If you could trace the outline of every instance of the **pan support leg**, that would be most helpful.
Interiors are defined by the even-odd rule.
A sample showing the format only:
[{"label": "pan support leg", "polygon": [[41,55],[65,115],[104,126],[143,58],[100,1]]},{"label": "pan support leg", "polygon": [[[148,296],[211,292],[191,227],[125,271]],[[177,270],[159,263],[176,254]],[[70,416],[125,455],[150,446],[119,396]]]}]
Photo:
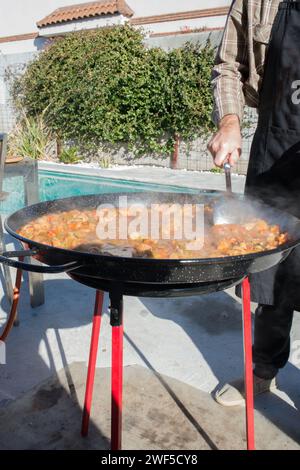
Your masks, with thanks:
[{"label": "pan support leg", "polygon": [[94,312],[93,321],[91,341],[87,377],[86,386],[85,397],[82,420],[82,424],[81,433],[83,437],[87,436],[89,427],[90,414],[92,402],[93,390],[94,386],[95,372],[99,340],[101,323],[102,312],[103,308],[103,302],[104,292],[96,290],[96,294]]},{"label": "pan support leg", "polygon": [[[37,161],[33,162],[30,162],[30,164],[23,178],[24,186],[25,206],[27,206],[39,202],[38,170],[38,165]],[[39,273],[28,273],[29,282],[30,302],[32,308],[35,308],[44,304],[45,300],[44,286],[43,281],[43,274]],[[33,258],[29,258],[28,262],[33,264],[40,265],[39,261]]]},{"label": "pan support leg", "polygon": [[12,301],[10,311],[7,322],[3,331],[1,335],[0,336],[0,340],[4,342],[9,334],[17,319],[17,309],[19,301],[21,284],[22,280],[22,270],[17,268],[15,285],[12,291]]},{"label": "pan support leg", "polygon": [[117,291],[110,292],[111,310],[110,322],[112,327],[112,366],[111,387],[112,385],[111,394],[111,450],[117,451],[122,449],[122,403],[123,381],[123,297],[121,293]]},{"label": "pan support leg", "polygon": [[245,278],[242,284],[243,302],[243,326],[244,348],[244,362],[246,405],[246,420],[247,442],[247,450],[255,450],[255,437],[254,414],[254,405],[253,382],[253,368],[252,345],[252,333],[251,310],[251,306],[250,285],[249,278]]},{"label": "pan support leg", "polygon": [[[13,301],[13,286],[12,282],[10,269],[8,265],[3,264],[3,270],[4,286],[4,290],[7,297],[10,303],[11,305]],[[4,238],[3,223],[1,213],[0,215],[0,248],[1,252],[6,250],[5,249],[5,243]]]}]

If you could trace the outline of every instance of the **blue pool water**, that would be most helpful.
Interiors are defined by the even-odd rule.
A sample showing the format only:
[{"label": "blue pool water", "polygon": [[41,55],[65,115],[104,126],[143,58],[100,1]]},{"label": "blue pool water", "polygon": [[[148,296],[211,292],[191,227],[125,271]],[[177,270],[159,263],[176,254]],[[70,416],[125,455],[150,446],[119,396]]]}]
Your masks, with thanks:
[{"label": "blue pool water", "polygon": [[[40,201],[54,200],[61,198],[84,195],[123,192],[143,192],[147,191],[162,192],[186,192],[195,193],[196,190],[176,186],[151,184],[141,182],[112,179],[95,176],[90,176],[59,172],[53,171],[39,170],[39,193]],[[9,193],[5,201],[0,201],[0,213],[7,215],[24,207],[24,190],[22,177],[12,177],[4,179],[3,190]]]}]

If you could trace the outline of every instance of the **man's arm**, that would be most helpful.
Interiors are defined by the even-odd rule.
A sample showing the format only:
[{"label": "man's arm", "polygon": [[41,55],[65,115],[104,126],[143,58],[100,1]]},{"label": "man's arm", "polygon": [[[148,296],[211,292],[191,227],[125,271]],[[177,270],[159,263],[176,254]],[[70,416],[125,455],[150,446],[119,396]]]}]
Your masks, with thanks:
[{"label": "man's arm", "polygon": [[227,21],[222,41],[217,55],[213,72],[213,77],[212,81],[214,96],[214,110],[213,117],[220,130],[217,133],[211,140],[208,147],[213,156],[217,166],[221,166],[228,160],[233,165],[238,159],[241,153],[242,140],[240,127],[243,116],[245,102],[243,90],[243,85],[248,76],[248,62],[247,21],[246,0],[235,0],[232,5]]}]

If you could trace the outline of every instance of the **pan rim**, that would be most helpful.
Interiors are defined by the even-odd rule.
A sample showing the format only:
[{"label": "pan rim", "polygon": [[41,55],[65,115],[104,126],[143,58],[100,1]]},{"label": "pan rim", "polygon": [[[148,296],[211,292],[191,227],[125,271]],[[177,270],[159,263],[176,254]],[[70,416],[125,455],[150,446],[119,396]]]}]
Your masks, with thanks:
[{"label": "pan rim", "polygon": [[[283,253],[300,245],[300,238],[297,240],[292,240],[285,243],[274,249],[240,255],[209,258],[176,259],[127,257],[84,252],[74,250],[70,250],[40,243],[24,237],[13,230],[9,225],[9,221],[12,217],[16,217],[23,212],[27,210],[34,210],[34,208],[51,203],[54,204],[60,202],[74,201],[76,198],[81,199],[88,199],[93,197],[110,195],[123,196],[154,194],[156,192],[146,191],[144,192],[134,192],[94,194],[61,198],[50,201],[44,201],[22,208],[7,216],[4,222],[4,226],[7,232],[16,239],[23,243],[39,248],[44,251],[56,251],[69,257],[73,255],[76,259],[84,257],[91,260],[108,260],[122,262],[143,264],[147,265],[164,264],[168,266],[180,266],[222,264],[251,261],[255,259],[279,253]],[[213,190],[209,189],[200,189],[198,193],[172,193],[168,192],[159,194],[170,195],[195,197],[207,194],[226,195],[226,191]],[[290,214],[284,212],[279,209],[273,208],[278,212],[282,212],[292,218],[299,221],[300,225],[300,220]],[[243,193],[233,193],[237,197],[244,197]],[[253,199],[263,205],[263,203],[253,197]],[[273,209],[272,207],[265,204],[268,208]],[[91,265],[97,264],[92,261]],[[85,263],[86,267],[90,263]]]}]

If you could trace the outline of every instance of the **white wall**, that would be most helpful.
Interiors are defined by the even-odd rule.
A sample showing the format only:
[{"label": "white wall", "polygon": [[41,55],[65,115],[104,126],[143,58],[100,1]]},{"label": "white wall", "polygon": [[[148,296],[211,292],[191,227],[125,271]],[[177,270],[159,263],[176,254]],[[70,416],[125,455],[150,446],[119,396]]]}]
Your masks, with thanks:
[{"label": "white wall", "polygon": [[3,55],[14,54],[21,54],[35,51],[43,49],[46,39],[42,38],[37,38],[35,39],[26,40],[20,41],[16,41],[10,42],[0,43],[0,57],[3,53]]},{"label": "white wall", "polygon": [[228,6],[232,3],[232,0],[126,0],[128,4],[135,12],[135,16],[150,16],[160,14],[169,13],[173,13],[185,11]]},{"label": "white wall", "polygon": [[51,37],[76,31],[83,30],[102,28],[108,26],[124,24],[127,18],[126,18],[121,15],[116,16],[114,15],[106,15],[102,17],[81,19],[73,22],[54,24],[56,25],[50,25],[41,29],[41,34],[45,37]]},{"label": "white wall", "polygon": [[[0,0],[0,37],[14,35],[29,33],[37,31],[36,22],[50,13],[57,8],[73,4],[84,3],[85,0]],[[219,7],[230,5],[231,0],[127,0],[128,5],[135,11],[135,16],[146,16],[199,9]]]},{"label": "white wall", "polygon": [[[36,22],[40,20],[57,8],[80,3],[84,3],[85,0],[0,0],[0,37],[10,36],[38,32]],[[127,0],[128,5],[132,8],[135,13],[135,17],[158,15],[166,13],[173,13],[192,10],[227,6],[231,4],[231,0]],[[225,23],[226,18],[222,16],[223,17],[205,18],[164,23],[158,23],[151,25],[145,25],[145,30],[150,33],[170,32],[183,30],[188,28],[211,27],[222,27]],[[30,52],[41,48],[43,44],[42,39],[34,40],[30,40],[6,43],[0,43],[0,54],[10,54]],[[49,28],[48,29],[58,30],[66,28],[65,24]],[[85,25],[83,23],[82,27],[89,27],[89,24]]]},{"label": "white wall", "polygon": [[171,33],[179,31],[187,31],[188,29],[209,28],[222,28],[225,24],[226,20],[226,16],[219,16],[217,17],[213,17],[194,19],[189,20],[175,21],[163,23],[148,24],[144,26],[145,31],[151,33]]},{"label": "white wall", "polygon": [[38,30],[35,23],[52,12],[57,8],[78,3],[84,3],[86,0],[0,0],[1,11],[0,18],[0,37],[14,35],[36,32]]}]

